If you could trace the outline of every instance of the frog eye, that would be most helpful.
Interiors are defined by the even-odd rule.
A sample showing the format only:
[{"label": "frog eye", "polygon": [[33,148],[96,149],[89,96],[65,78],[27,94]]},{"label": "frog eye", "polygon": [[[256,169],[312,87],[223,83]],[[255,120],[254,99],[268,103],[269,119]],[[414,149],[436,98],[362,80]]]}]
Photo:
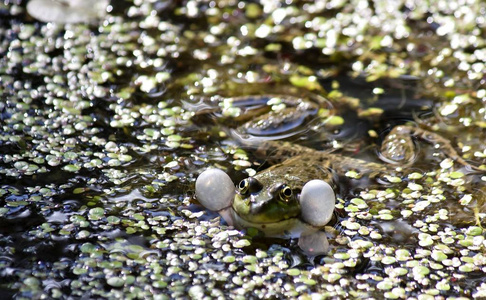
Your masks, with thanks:
[{"label": "frog eye", "polygon": [[249,178],[244,179],[237,185],[238,191],[241,195],[245,195],[259,192],[263,187],[263,185],[256,179],[252,177],[247,177]]},{"label": "frog eye", "polygon": [[238,185],[238,189],[240,194],[246,194],[249,190],[250,185],[250,181],[247,179],[242,179]]},{"label": "frog eye", "polygon": [[287,186],[283,186],[280,190],[279,195],[280,193],[280,199],[284,201],[287,201],[292,197],[293,193],[291,188]]}]

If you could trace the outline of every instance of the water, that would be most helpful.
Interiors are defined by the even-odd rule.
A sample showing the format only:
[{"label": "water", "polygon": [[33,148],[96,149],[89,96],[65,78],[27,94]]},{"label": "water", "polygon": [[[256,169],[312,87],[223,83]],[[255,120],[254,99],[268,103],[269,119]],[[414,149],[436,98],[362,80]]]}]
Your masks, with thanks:
[{"label": "water", "polygon": [[[174,298],[192,296],[298,297],[315,293],[337,298],[429,295],[481,297],[486,289],[478,279],[484,270],[484,174],[449,160],[440,147],[416,139],[418,158],[414,165],[376,179],[343,177],[338,208],[341,219],[335,229],[327,228],[332,248],[329,255],[310,259],[299,251],[296,240],[268,239],[229,229],[213,213],[205,211],[194,198],[194,179],[207,167],[218,167],[227,171],[235,182],[269,165],[249,148],[242,149],[230,133],[236,131],[262,140],[283,138],[313,148],[380,163],[378,146],[393,126],[407,123],[442,134],[472,166],[484,165],[485,149],[484,64],[481,68],[482,27],[467,32],[458,21],[457,30],[478,43],[457,43],[453,35],[440,35],[420,12],[425,10],[442,24],[439,16],[452,16],[452,12],[434,6],[386,10],[379,0],[355,12],[353,1],[319,12],[310,3],[276,4],[287,9],[279,9],[251,3],[185,2],[114,4],[114,12],[90,24],[46,24],[35,21],[25,13],[25,3],[0,3],[0,131],[0,298],[35,298],[102,297],[145,298],[156,294]],[[277,109],[282,103],[267,105],[268,95],[284,95],[291,99],[309,98],[315,105],[304,111],[301,118],[290,118],[287,127],[261,127],[246,125],[256,118],[249,112]],[[365,20],[368,12],[380,20],[396,20],[410,25],[408,29],[372,27],[356,35],[341,35],[333,48],[331,41],[336,30],[325,27],[330,24],[349,29],[349,20]],[[480,23],[485,3],[477,2],[463,13]],[[229,105],[228,99],[244,99],[236,105]],[[407,29],[408,39],[398,37]],[[262,24],[271,25],[270,34]],[[286,106],[300,105],[300,100]],[[339,10],[342,18],[334,18]]]}]

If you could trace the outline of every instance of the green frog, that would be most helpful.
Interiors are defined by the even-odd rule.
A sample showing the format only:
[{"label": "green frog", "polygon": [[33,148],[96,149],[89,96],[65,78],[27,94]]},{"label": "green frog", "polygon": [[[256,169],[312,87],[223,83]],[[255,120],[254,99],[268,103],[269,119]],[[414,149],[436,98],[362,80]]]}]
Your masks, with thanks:
[{"label": "green frog", "polygon": [[[304,146],[283,141],[252,139],[241,136],[241,132],[233,131],[232,136],[244,145],[255,149],[257,155],[265,158],[274,165],[239,182],[236,186],[226,173],[218,169],[207,169],[196,179],[196,198],[207,209],[218,212],[228,224],[240,228],[256,228],[268,237],[299,238],[299,246],[307,255],[316,255],[328,253],[329,244],[325,233],[322,229],[333,219],[336,197],[337,178],[351,169],[367,176],[386,171],[390,166],[335,154],[318,151]],[[447,140],[436,134],[418,128],[407,126],[397,126],[389,134],[382,144],[381,154],[386,162],[405,166],[413,162],[414,154],[411,135],[432,143],[437,143],[443,147],[443,151],[450,157],[463,164],[468,165],[456,152]],[[277,121],[300,118],[294,114],[293,116],[269,116],[265,121],[273,128],[279,127],[271,121]]]}]

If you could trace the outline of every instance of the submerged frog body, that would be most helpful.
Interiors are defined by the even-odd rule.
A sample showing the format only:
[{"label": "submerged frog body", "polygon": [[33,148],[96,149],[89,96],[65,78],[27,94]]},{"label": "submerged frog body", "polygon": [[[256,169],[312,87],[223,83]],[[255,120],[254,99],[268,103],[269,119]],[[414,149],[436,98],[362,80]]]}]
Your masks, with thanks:
[{"label": "submerged frog body", "polygon": [[[303,146],[280,141],[271,141],[258,139],[250,146],[274,165],[252,177],[246,178],[235,186],[229,176],[219,169],[210,169],[203,172],[196,181],[196,195],[199,202],[208,209],[219,212],[228,224],[240,228],[256,228],[269,237],[299,238],[299,245],[304,252],[311,255],[324,254],[328,251],[329,245],[323,228],[332,220],[336,200],[335,191],[337,175],[343,175],[349,170],[354,170],[364,175],[385,171],[387,167],[383,165],[334,154],[325,153]],[[444,147],[443,151],[450,157],[463,164],[468,165],[455,151],[445,139],[433,133],[407,126],[399,126],[393,129],[382,145],[382,154],[387,162],[404,165],[412,163],[413,153],[411,138],[406,134],[411,134],[426,141],[439,144]],[[232,135],[243,144],[247,144],[251,140]]]}]

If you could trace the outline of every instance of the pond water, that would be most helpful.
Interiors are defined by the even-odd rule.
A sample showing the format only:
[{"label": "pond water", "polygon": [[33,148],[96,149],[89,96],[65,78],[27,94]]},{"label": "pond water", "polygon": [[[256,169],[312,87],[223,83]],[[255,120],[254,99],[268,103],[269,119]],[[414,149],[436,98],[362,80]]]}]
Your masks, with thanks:
[{"label": "pond water", "polygon": [[[103,10],[94,13],[87,7],[78,8],[81,24],[59,19],[46,23],[32,18],[27,12],[27,1],[5,1],[0,4],[0,298],[26,299],[55,298],[198,298],[207,297],[256,298],[403,298],[430,299],[485,298],[486,244],[484,226],[486,215],[486,34],[485,1],[400,1],[199,1],[113,1]],[[210,166],[222,169],[236,182],[272,165],[272,155],[260,156],[247,142],[278,140],[386,166],[387,172],[372,178],[351,171],[341,175],[337,203],[338,223],[325,229],[331,246],[328,254],[308,258],[293,239],[265,238],[250,230],[240,231],[228,226],[216,213],[204,209],[193,196],[196,177]],[[444,140],[429,139],[427,135],[413,137],[413,161],[391,166],[380,159],[380,146],[395,125],[407,125],[440,135]],[[267,124],[261,113],[293,108],[301,112],[290,115],[282,127]]]}]

